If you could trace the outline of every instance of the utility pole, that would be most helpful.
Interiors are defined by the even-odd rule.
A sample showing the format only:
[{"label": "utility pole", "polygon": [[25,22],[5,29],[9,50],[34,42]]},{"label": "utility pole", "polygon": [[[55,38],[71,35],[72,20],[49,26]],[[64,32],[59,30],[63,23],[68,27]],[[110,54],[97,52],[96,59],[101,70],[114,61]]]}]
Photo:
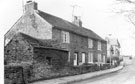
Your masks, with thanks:
[{"label": "utility pole", "polygon": [[110,47],[110,65],[111,67],[111,63],[112,59],[111,61],[112,53],[112,44]]},{"label": "utility pole", "polygon": [[76,5],[71,5],[72,9],[73,7],[72,14],[72,22],[74,18],[73,19],[74,15],[74,12],[75,8],[79,5],[74,4]]},{"label": "utility pole", "polygon": [[[82,7],[76,4],[70,6],[73,8],[72,13],[72,22],[74,19],[75,14],[73,13],[75,13],[75,9],[80,8]],[[83,14],[79,15],[81,18],[82,15]],[[76,16],[78,16],[77,14]],[[80,11],[80,10],[79,9],[79,11]]]},{"label": "utility pole", "polygon": [[[110,54],[110,67],[111,65],[112,58],[111,60],[112,54],[112,45],[110,43],[110,50],[109,48]],[[112,34],[108,34],[109,37],[113,35]]]},{"label": "utility pole", "polygon": [[22,0],[22,8],[24,14],[24,0]]}]

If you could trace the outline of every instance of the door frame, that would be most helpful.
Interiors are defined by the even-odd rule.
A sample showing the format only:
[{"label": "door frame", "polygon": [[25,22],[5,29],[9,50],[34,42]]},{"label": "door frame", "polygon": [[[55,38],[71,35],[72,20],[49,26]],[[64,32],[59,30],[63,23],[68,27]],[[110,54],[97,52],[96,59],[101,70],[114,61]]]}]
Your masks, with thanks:
[{"label": "door frame", "polygon": [[76,66],[78,65],[78,52],[74,52],[74,56],[73,65]]},{"label": "door frame", "polygon": [[82,60],[81,58],[83,64],[84,63],[86,62],[86,53],[84,52],[82,52]]}]

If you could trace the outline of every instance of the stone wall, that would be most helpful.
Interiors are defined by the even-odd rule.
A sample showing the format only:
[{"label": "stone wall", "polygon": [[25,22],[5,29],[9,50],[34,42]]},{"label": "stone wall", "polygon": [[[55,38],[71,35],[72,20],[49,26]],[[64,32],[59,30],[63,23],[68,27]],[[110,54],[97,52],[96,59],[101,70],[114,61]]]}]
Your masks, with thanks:
[{"label": "stone wall", "polygon": [[10,66],[6,65],[4,68],[4,84],[26,84],[25,79],[24,81],[23,68],[20,66]]},{"label": "stone wall", "polygon": [[[56,78],[68,76],[78,75],[81,74],[93,72],[101,70],[110,69],[110,67],[111,69],[110,64],[105,64],[98,66],[100,65],[94,64],[85,64],[87,65],[84,64],[80,66],[66,66],[63,68],[59,70],[53,70],[52,67],[47,65],[48,64],[41,63],[37,63],[35,68],[37,68],[33,71],[37,71],[41,73],[39,73],[35,74],[35,77],[31,82],[43,80],[46,80]],[[48,73],[43,73],[43,72],[47,72]]]},{"label": "stone wall", "polygon": [[68,58],[68,52],[66,51],[53,48],[49,48],[35,47],[34,50],[34,57],[33,58],[34,62],[37,62],[35,63],[40,62],[46,62],[50,65],[52,65],[57,68],[58,66],[58,68],[66,65]]},{"label": "stone wall", "polygon": [[33,68],[35,76],[34,75],[34,79],[47,78],[49,78],[55,75],[57,74],[55,72],[60,70],[64,68],[67,64],[68,56],[68,52],[66,51],[55,49],[49,48],[51,49],[47,48],[34,48],[34,59],[33,57],[34,61]]},{"label": "stone wall", "polygon": [[28,82],[32,81],[33,77],[33,67],[32,63],[28,62],[25,62],[21,63],[11,63],[7,65],[4,65],[4,79],[5,83],[3,84],[28,84]]},{"label": "stone wall", "polygon": [[19,62],[17,63],[22,62],[31,62],[32,60],[33,50],[31,46],[19,36],[17,36],[13,38],[11,42],[10,40],[10,42],[6,47],[5,45],[4,55],[4,59],[5,63],[8,63],[6,64],[10,63],[14,63]]},{"label": "stone wall", "polygon": [[13,38],[16,33],[21,32],[23,33],[39,39],[51,39],[52,37],[52,25],[47,22],[48,21],[43,20],[43,18],[42,18],[37,14],[35,12],[31,14],[24,14],[12,27],[5,35],[5,45],[8,44],[9,41]]},{"label": "stone wall", "polygon": [[29,63],[23,63],[15,64],[5,65],[5,71],[4,75],[5,79],[4,77],[5,83],[3,84],[26,84],[31,83],[35,81],[45,80],[54,78],[67,76],[71,76],[79,74],[87,73],[96,71],[103,70],[111,68],[110,65],[111,64],[105,64],[98,66],[100,65],[94,64],[86,64],[79,66],[65,66],[62,68],[58,70],[55,70],[52,65],[51,67],[49,64],[48,64],[44,62],[37,62],[37,63],[33,65]]}]

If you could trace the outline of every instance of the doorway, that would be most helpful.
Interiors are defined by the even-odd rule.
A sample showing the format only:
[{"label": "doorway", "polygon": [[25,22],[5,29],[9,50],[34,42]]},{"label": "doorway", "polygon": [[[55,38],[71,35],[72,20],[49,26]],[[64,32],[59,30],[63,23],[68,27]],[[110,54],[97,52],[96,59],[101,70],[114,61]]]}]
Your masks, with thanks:
[{"label": "doorway", "polygon": [[82,64],[85,63],[85,53],[82,53]]},{"label": "doorway", "polygon": [[78,53],[76,51],[74,54],[74,61],[73,62],[74,66],[77,66],[78,62]]}]

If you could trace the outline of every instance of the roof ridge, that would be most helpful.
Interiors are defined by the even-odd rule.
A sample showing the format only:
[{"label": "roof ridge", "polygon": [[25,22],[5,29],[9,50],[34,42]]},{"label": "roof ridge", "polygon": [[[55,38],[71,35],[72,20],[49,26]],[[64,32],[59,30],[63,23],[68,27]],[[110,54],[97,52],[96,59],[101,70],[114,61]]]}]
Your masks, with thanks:
[{"label": "roof ridge", "polygon": [[84,27],[80,27],[76,25],[71,22],[64,19],[51,14],[45,12],[40,10],[37,11],[40,11],[36,13],[42,12],[45,13],[54,17],[62,20],[67,23],[71,24],[79,28],[83,28],[87,29]]},{"label": "roof ridge", "polygon": [[35,38],[29,35],[25,34],[21,32],[20,32],[15,36],[20,36],[25,40],[31,45],[35,47],[47,47],[45,46],[51,47],[53,45],[51,44],[58,42],[56,40],[48,39],[41,39]]}]

